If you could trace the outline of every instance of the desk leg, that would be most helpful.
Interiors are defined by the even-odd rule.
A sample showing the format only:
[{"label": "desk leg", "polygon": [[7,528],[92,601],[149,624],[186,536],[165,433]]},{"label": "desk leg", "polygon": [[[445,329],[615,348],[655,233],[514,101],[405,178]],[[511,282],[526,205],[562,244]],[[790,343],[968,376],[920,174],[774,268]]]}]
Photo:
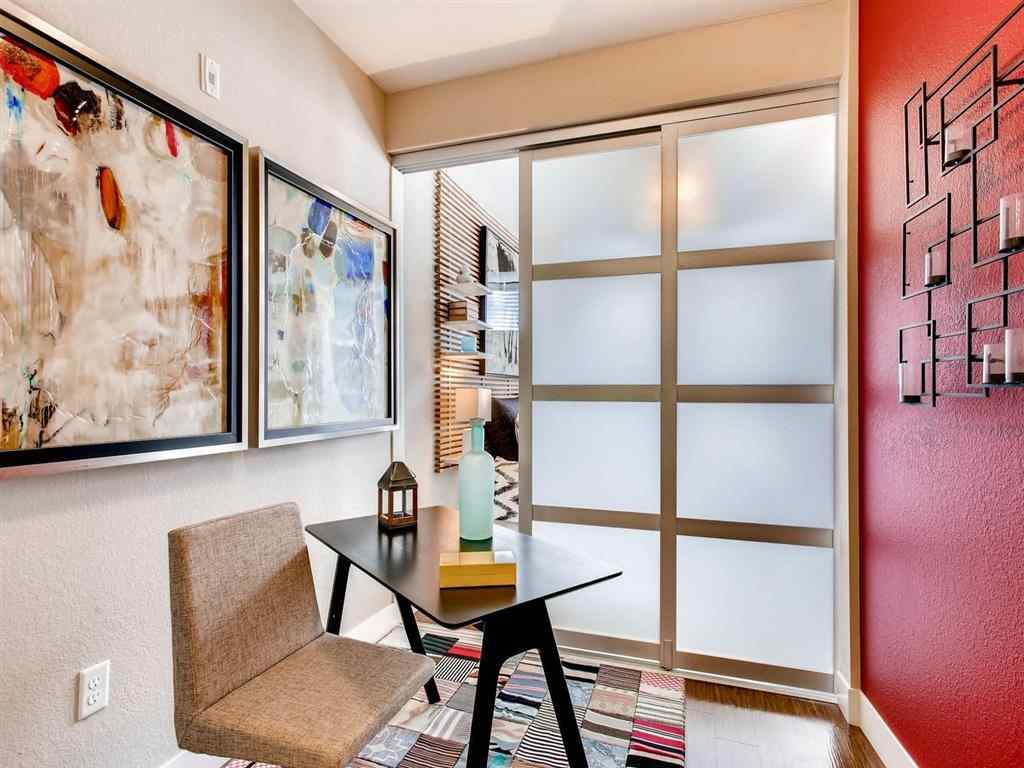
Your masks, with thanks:
[{"label": "desk leg", "polygon": [[[402,596],[395,594],[396,600],[411,649],[415,653],[426,655],[422,640],[415,619],[411,604]],[[429,703],[440,703],[440,697],[435,680],[432,678],[423,686]]]},{"label": "desk leg", "polygon": [[341,622],[349,572],[351,565],[350,561],[340,555],[338,555],[327,621],[326,632],[336,635],[340,635]]},{"label": "desk leg", "polygon": [[539,651],[546,679],[548,691],[560,730],[570,768],[588,768],[586,756],[546,607],[542,601],[515,607],[485,619],[481,655],[468,750],[466,768],[486,768],[499,671],[503,661],[516,654],[535,648]]}]

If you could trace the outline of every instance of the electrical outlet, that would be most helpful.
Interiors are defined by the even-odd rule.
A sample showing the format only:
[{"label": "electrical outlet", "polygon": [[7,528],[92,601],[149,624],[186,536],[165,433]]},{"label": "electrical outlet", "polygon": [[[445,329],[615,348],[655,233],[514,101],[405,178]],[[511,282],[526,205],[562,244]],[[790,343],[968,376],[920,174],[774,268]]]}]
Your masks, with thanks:
[{"label": "electrical outlet", "polygon": [[221,74],[220,65],[214,60],[204,54],[200,54],[201,74],[201,90],[208,95],[219,100],[221,93]]},{"label": "electrical outlet", "polygon": [[110,661],[106,660],[79,672],[78,679],[78,698],[77,719],[82,720],[107,706],[109,702],[109,689]]}]

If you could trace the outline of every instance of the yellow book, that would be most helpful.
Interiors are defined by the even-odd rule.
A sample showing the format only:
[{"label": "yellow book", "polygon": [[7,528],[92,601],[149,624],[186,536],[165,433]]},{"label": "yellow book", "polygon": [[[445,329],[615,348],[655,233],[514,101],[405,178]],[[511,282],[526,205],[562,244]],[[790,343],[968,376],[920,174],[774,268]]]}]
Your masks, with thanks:
[{"label": "yellow book", "polygon": [[512,550],[498,550],[496,551],[465,551],[440,553],[440,572],[439,583],[441,588],[496,586],[515,586],[517,574],[515,556]]}]

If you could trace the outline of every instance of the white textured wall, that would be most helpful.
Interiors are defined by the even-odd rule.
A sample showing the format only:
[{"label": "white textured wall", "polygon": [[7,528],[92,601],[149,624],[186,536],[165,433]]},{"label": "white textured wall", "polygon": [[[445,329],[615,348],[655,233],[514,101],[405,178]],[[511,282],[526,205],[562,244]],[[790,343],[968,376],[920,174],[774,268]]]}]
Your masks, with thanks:
[{"label": "white textured wall", "polygon": [[[300,503],[306,523],[374,512],[376,478],[390,459],[389,438],[385,435],[42,478],[0,481],[0,767],[156,768],[177,752],[173,733],[166,534],[170,528],[284,499]],[[259,144],[286,163],[384,212],[389,203],[389,165],[382,148],[382,94],[289,0],[180,0],[171,4],[147,0],[26,0],[25,7],[128,70]],[[74,721],[75,675],[80,668],[108,657],[112,662],[110,707],[80,724]],[[349,627],[384,605],[388,596],[362,577],[352,587],[344,624]],[[223,100],[213,101],[198,90],[198,55],[202,50],[222,63]],[[317,543],[310,544],[321,607],[325,609],[334,563]]]}]

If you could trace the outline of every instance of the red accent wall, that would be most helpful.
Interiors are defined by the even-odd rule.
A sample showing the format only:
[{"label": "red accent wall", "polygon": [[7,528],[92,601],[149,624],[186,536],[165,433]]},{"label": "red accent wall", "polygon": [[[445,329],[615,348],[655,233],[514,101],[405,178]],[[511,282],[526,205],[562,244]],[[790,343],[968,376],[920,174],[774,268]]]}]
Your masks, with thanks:
[{"label": "red accent wall", "polygon": [[[925,318],[925,298],[900,302],[900,225],[908,215],[904,200],[902,104],[925,79],[935,86],[1009,11],[1017,0],[930,0],[926,2],[860,1],[860,300],[862,689],[921,767],[1015,768],[1024,765],[1024,392],[998,391],[988,400],[941,398],[937,408],[897,404],[897,326]],[[998,193],[1024,189],[1024,103],[1008,110],[998,151],[986,158],[982,215],[996,209]],[[998,267],[971,270],[969,235],[953,249],[953,285],[934,294],[940,333],[963,329],[963,299],[998,289]],[[950,188],[954,195],[954,228],[966,223],[969,167],[938,179],[936,149],[932,151],[932,198]],[[1024,12],[999,40],[1001,59],[1008,62],[1024,49]],[[941,388],[959,388],[964,366],[945,364]],[[1024,254],[1016,256],[1010,281],[1024,284]],[[952,339],[939,352],[963,353],[962,340]],[[1024,300],[1021,296],[1012,310],[1020,326]]]}]

